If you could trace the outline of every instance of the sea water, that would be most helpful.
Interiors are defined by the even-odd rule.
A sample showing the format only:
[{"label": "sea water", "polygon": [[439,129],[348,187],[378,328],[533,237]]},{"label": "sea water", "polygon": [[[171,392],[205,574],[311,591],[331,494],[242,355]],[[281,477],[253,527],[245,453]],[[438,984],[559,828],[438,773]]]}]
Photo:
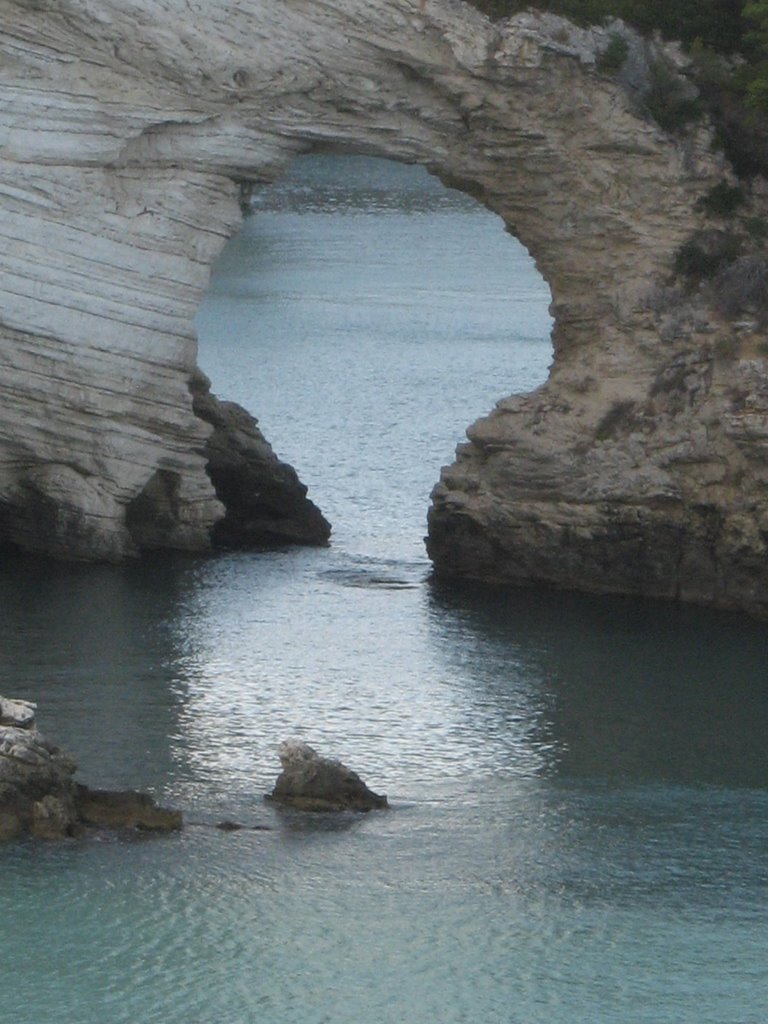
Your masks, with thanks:
[{"label": "sea water", "polygon": [[[550,362],[548,290],[526,253],[492,215],[413,168],[324,155],[297,162],[283,182],[257,195],[254,213],[218,262],[199,320],[201,362],[217,393],[254,411],[280,456],[293,463],[334,526],[331,547],[201,558],[158,556],[127,567],[54,565],[20,556],[6,557],[0,575],[0,691],[38,700],[40,727],[78,757],[81,777],[92,785],[143,788],[184,809],[189,825],[179,835],[5,845],[0,852],[2,1021],[32,1024],[765,1024],[768,1002],[768,646],[765,627],[741,616],[629,599],[443,584],[432,580],[423,545],[429,492],[467,425],[504,396],[540,385]],[[262,801],[279,770],[275,747],[294,735],[347,762],[392,803],[389,812],[323,817],[280,813]],[[271,830],[222,833],[211,826],[225,818]]]}]

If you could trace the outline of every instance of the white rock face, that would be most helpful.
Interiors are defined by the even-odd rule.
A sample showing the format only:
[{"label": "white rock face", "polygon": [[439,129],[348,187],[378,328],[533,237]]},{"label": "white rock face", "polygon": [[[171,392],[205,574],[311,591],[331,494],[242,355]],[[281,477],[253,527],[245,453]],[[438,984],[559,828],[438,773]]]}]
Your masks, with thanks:
[{"label": "white rock face", "polygon": [[285,769],[293,767],[297,767],[306,763],[314,762],[319,756],[316,750],[305,742],[297,739],[289,739],[281,742],[278,746],[277,751],[282,767]]},{"label": "white rock face", "polygon": [[[532,397],[502,401],[494,415],[471,428],[470,441],[435,491],[430,546],[439,572],[661,594],[761,610],[768,608],[765,577],[766,387],[760,334],[748,309],[722,315],[703,292],[687,291],[673,278],[674,255],[701,230],[726,231],[695,203],[730,173],[704,122],[676,138],[661,129],[643,106],[650,61],[683,62],[627,33],[630,56],[619,79],[597,72],[594,61],[610,40],[609,29],[582,30],[554,16],[522,14],[496,25],[460,0],[262,0],[17,0],[0,0],[0,536],[23,547],[69,556],[118,558],[137,550],[130,509],[138,498],[146,518],[160,490],[164,527],[155,544],[203,548],[223,510],[206,472],[208,425],[194,415],[188,385],[197,364],[193,318],[207,286],[210,264],[239,224],[239,184],[273,181],[294,155],[320,145],[425,164],[499,213],[534,256],[553,294],[555,361],[550,382]],[[744,215],[764,216],[766,195],[755,189]]]},{"label": "white rock face", "polygon": [[30,701],[0,697],[0,726],[10,726],[16,728],[31,728],[34,723],[37,704]]}]

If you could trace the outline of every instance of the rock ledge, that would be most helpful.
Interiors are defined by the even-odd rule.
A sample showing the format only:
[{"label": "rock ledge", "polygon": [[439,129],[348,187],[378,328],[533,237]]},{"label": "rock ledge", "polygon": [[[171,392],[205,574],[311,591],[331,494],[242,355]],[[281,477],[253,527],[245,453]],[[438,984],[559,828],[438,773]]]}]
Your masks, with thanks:
[{"label": "rock ledge", "polygon": [[60,839],[82,835],[87,826],[165,831],[180,829],[183,815],[178,811],[158,807],[150,796],[142,793],[93,790],[75,781],[76,763],[37,730],[34,719],[35,705],[26,701],[18,701],[0,697],[0,840],[19,838],[26,835],[46,839]]}]

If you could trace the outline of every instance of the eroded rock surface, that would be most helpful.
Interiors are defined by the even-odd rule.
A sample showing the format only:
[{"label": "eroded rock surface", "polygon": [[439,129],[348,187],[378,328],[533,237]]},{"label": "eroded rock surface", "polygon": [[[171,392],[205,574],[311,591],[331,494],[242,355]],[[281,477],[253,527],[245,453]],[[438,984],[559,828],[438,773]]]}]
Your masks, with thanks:
[{"label": "eroded rock surface", "polygon": [[370,790],[357,774],[339,761],[322,757],[309,744],[296,740],[288,740],[280,744],[278,752],[283,770],[277,780],[269,799],[281,805],[298,810],[316,812],[360,811],[365,812],[375,809],[382,809],[388,806],[387,798]]},{"label": "eroded rock surface", "polygon": [[[16,838],[27,833],[44,838],[62,837],[76,834],[78,824],[74,801],[74,787],[73,776],[76,766],[70,758],[42,736],[34,726],[34,718],[26,717],[22,724],[0,724],[0,839]],[[3,700],[2,714],[5,722],[7,705],[17,705],[23,703]]]},{"label": "eroded rock surface", "polygon": [[169,831],[181,828],[182,818],[180,812],[159,807],[149,795],[140,793],[93,790],[75,781],[76,764],[70,757],[49,741],[37,730],[34,719],[35,704],[0,697],[0,841],[28,835],[43,839],[59,839],[81,835],[88,824],[110,828],[137,828],[147,830]]},{"label": "eroded rock surface", "polygon": [[[0,0],[0,493],[0,539],[55,555],[119,558],[147,545],[203,549],[225,513],[209,472],[212,423],[196,415],[188,384],[197,363],[194,319],[214,258],[240,222],[240,192],[275,179],[294,155],[321,146],[421,163],[483,201],[530,250],[552,290],[555,358],[550,381],[533,395],[502,400],[492,415],[476,423],[434,493],[428,550],[441,574],[651,594],[768,612],[766,565],[768,529],[768,384],[766,380],[765,267],[766,185],[760,178],[744,185],[740,208],[726,216],[707,200],[736,182],[705,118],[670,131],[656,122],[650,99],[660,67],[683,104],[695,93],[678,50],[642,40],[622,25],[582,30],[553,15],[524,13],[494,24],[460,0],[385,0],[234,4],[226,0],[64,0],[56,5]],[[602,72],[600,58],[617,32],[627,40],[627,59],[621,68]],[[233,504],[227,531],[239,531]]]},{"label": "eroded rock surface", "polygon": [[211,394],[208,379],[200,372],[192,378],[193,410],[198,417],[214,428],[204,448],[208,459],[207,472],[227,513],[213,527],[212,538],[215,545],[225,547],[268,547],[289,544],[320,545],[326,543],[330,535],[330,525],[315,505],[307,497],[307,490],[292,467],[279,460],[262,434],[254,417],[236,403],[221,401]]},{"label": "eroded rock surface", "polygon": [[75,794],[75,806],[79,820],[84,824],[118,829],[133,828],[145,831],[174,831],[180,829],[183,823],[181,811],[158,806],[148,794],[131,790],[121,791],[100,790],[78,785]]}]

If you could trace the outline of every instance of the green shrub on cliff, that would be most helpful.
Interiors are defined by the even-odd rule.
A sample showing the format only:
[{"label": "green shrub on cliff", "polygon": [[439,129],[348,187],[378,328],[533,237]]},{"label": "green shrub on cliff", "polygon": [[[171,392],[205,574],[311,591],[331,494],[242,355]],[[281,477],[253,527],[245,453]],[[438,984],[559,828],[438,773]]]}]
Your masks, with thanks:
[{"label": "green shrub on cliff", "polygon": [[738,235],[728,232],[710,230],[699,232],[679,249],[675,257],[674,268],[676,275],[687,280],[690,285],[695,285],[704,280],[712,277],[725,267],[732,265],[741,254],[742,242]]},{"label": "green shrub on cliff", "polygon": [[745,192],[740,186],[732,186],[724,181],[719,183],[697,202],[697,208],[713,216],[729,217],[745,202]]},{"label": "green shrub on cliff", "polygon": [[[678,88],[676,97],[666,96],[663,84],[651,82],[647,104],[649,112],[669,131],[678,131],[706,109],[715,126],[719,142],[739,176],[747,178],[759,173],[768,174],[768,77],[768,0],[592,0],[469,0],[492,18],[500,18],[534,8],[562,15],[582,26],[600,24],[612,17],[619,17],[645,34],[660,33],[665,39],[681,41],[693,57],[694,79],[703,99],[700,107]],[[620,55],[617,48],[610,43],[598,59],[598,69],[604,73],[616,73]]]},{"label": "green shrub on cliff", "polygon": [[628,56],[629,48],[627,41],[617,33],[613,33],[605,49],[597,56],[596,67],[598,71],[604,74],[616,74],[621,70]]},{"label": "green shrub on cliff", "polygon": [[674,132],[701,117],[703,113],[703,106],[698,98],[687,94],[679,77],[672,72],[664,63],[657,62],[650,67],[650,83],[645,98],[646,107],[659,125],[667,131]]},{"label": "green shrub on cliff", "polygon": [[747,43],[752,47],[753,57],[743,74],[748,101],[751,107],[757,111],[768,113],[768,0],[758,0],[746,4],[743,13],[751,27],[746,36]]},{"label": "green shrub on cliff", "polygon": [[[472,0],[476,5],[494,17],[505,17],[523,10],[538,8],[560,14],[581,25],[598,24],[610,17],[619,17],[647,34],[658,30],[666,38],[679,40],[689,45],[698,38],[721,53],[741,52],[750,24],[744,13],[744,0],[526,0]],[[766,7],[765,0],[746,5],[750,7]]]}]

